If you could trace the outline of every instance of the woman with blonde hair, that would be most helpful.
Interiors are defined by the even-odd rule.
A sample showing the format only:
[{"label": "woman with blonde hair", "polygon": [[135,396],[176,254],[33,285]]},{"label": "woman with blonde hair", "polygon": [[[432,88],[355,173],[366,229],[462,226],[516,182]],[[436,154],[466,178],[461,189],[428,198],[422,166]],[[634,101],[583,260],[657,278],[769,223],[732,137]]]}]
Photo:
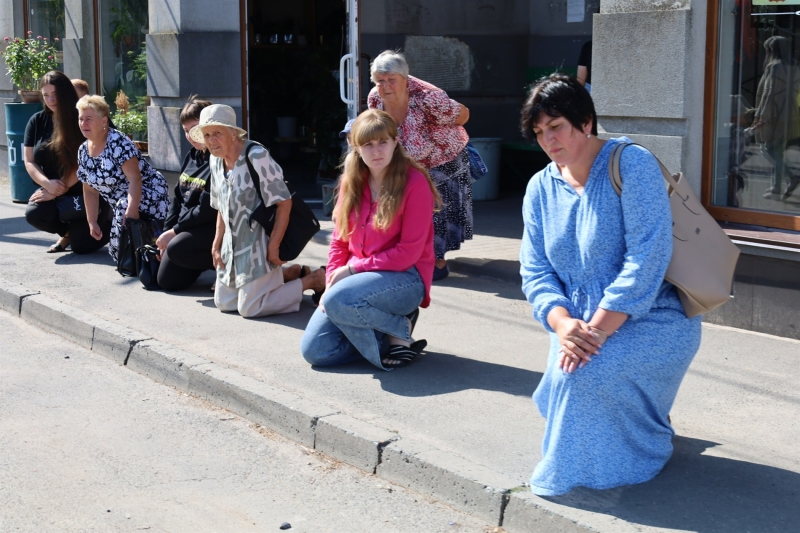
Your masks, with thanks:
[{"label": "woman with blonde hair", "polygon": [[97,222],[97,214],[101,196],[111,205],[114,212],[112,225],[110,230],[109,253],[113,260],[117,261],[120,235],[127,219],[137,220],[143,218],[164,221],[169,207],[168,190],[165,178],[146,161],[130,139],[109,124],[109,106],[101,95],[85,95],[77,102],[80,129],[86,139],[78,151],[78,179],[84,184],[83,189],[86,212],[92,237],[99,241],[106,238],[105,232]]},{"label": "woman with blonde hair", "polygon": [[432,215],[440,201],[436,188],[425,169],[408,156],[399,142],[396,123],[388,113],[374,109],[363,112],[352,125],[350,136],[351,149],[346,158],[334,215],[335,227],[329,252],[325,292],[322,302],[310,320],[301,343],[301,351],[307,362],[317,366],[332,366],[365,359],[380,369],[389,370],[409,365],[427,344],[424,340],[414,342],[411,336],[421,308],[429,305],[435,258],[433,244],[434,232]]}]

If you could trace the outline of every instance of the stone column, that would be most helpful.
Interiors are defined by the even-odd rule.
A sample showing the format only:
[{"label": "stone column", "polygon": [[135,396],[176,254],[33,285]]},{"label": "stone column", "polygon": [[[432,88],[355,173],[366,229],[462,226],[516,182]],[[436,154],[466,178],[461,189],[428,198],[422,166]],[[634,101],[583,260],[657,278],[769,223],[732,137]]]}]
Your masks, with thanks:
[{"label": "stone column", "polygon": [[701,0],[601,0],[601,12],[594,17],[593,39],[592,94],[597,110],[601,136],[606,138],[624,135],[652,150],[672,172],[683,171],[699,196],[701,183],[703,132],[704,74],[705,60],[707,4]]},{"label": "stone column", "polygon": [[241,126],[242,90],[239,9],[239,0],[149,0],[149,34],[147,38],[147,91],[152,100],[148,111],[148,136],[150,161],[160,170],[179,171],[183,155],[189,148],[179,121],[180,110],[190,95],[196,94],[205,99],[234,107]]}]

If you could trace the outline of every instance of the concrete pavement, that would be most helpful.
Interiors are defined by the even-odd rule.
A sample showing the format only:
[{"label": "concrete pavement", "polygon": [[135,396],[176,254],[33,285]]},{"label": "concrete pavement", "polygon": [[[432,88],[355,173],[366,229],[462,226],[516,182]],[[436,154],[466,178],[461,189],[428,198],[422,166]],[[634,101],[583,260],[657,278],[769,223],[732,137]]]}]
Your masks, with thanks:
[{"label": "concrete pavement", "polygon": [[372,531],[404,533],[408,531],[482,533],[494,530],[489,524],[301,446],[218,407],[135,374],[122,371],[111,361],[6,314],[0,314],[0,403],[3,407],[0,429],[0,531],[25,533],[93,531],[202,532],[235,533],[277,531],[283,522],[291,524],[290,532],[330,533]]},{"label": "concrete pavement", "polygon": [[[90,315],[79,322],[103,321],[98,331],[111,331],[109,324],[123,325],[135,331],[116,336],[146,346],[148,337],[205,362],[184,363],[172,358],[174,370],[217,365],[220,374],[235,371],[243,391],[261,387],[277,397],[281,406],[301,400],[312,422],[315,440],[325,424],[316,423],[335,413],[347,417],[338,434],[351,437],[350,443],[380,442],[378,460],[414,466],[398,474],[377,463],[377,473],[449,501],[460,501],[473,513],[500,519],[509,531],[531,531],[537,522],[542,531],[598,530],[603,531],[788,531],[800,518],[795,505],[800,489],[797,410],[800,395],[794,386],[800,373],[793,363],[800,352],[799,342],[706,325],[702,348],[690,370],[671,414],[677,431],[676,454],[660,476],[645,485],[602,492],[579,491],[567,498],[541,500],[520,489],[538,459],[543,423],[529,399],[545,366],[547,335],[534,323],[517,285],[491,278],[455,274],[433,288],[433,305],[422,313],[416,334],[429,340],[429,352],[417,363],[404,370],[383,374],[365,364],[323,371],[308,368],[298,353],[299,338],[312,310],[308,303],[295,315],[250,321],[217,312],[208,289],[214,276],[204,276],[192,290],[176,295],[144,292],[135,281],[118,277],[105,251],[82,258],[68,254],[54,258],[43,251],[53,239],[25,225],[21,206],[0,202],[0,276],[15,287],[21,286],[40,292],[50,306],[55,300]],[[512,262],[514,219],[512,201],[498,202],[502,216],[493,215],[494,226],[481,223],[494,206],[476,203],[476,239],[453,257],[468,257],[471,262]],[[465,501],[464,491],[445,495],[442,480],[472,481],[470,487],[491,487],[489,502]],[[325,247],[313,242],[301,258],[303,264],[324,264]],[[396,442],[369,435],[372,431],[398,434]],[[470,261],[453,261],[455,272]],[[333,453],[351,446],[331,446]]]}]

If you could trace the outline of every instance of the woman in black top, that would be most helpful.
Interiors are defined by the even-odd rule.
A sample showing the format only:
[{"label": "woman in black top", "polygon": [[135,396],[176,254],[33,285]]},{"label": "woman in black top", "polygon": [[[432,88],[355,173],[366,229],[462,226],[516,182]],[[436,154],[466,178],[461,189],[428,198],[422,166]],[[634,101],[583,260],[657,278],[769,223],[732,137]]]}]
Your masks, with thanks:
[{"label": "woman in black top", "polygon": [[187,139],[192,146],[184,159],[179,180],[174,190],[174,197],[164,227],[165,231],[160,235],[156,243],[159,249],[161,260],[157,279],[160,287],[168,291],[178,291],[187,288],[195,282],[202,272],[213,269],[211,250],[215,234],[217,211],[210,206],[210,178],[209,155],[204,144],[195,142],[189,135],[189,131],[199,123],[200,112],[212,102],[192,98],[182,109],[180,120]]},{"label": "woman in black top", "polygon": [[[33,180],[42,187],[31,196],[25,215],[29,224],[42,231],[59,234],[60,240],[48,249],[48,253],[61,252],[71,245],[72,251],[77,254],[90,253],[105,245],[108,239],[96,240],[91,237],[83,203],[82,185],[77,178],[77,152],[84,139],[78,124],[78,113],[75,106],[78,99],[77,94],[69,78],[59,71],[50,71],[43,77],[40,85],[45,108],[32,116],[26,127],[24,142],[24,157],[26,169]],[[110,228],[109,208],[104,201],[99,212],[98,222],[101,227]]]}]

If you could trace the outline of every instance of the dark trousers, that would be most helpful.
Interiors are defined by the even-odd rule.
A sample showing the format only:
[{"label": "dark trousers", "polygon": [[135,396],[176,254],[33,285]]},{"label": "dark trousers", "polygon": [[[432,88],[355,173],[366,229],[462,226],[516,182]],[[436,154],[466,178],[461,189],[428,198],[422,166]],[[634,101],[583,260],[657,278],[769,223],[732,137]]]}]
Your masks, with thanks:
[{"label": "dark trousers", "polygon": [[182,232],[176,235],[170,242],[162,257],[157,279],[160,287],[167,291],[179,291],[190,287],[204,271],[213,269],[211,251],[216,229],[214,224],[206,224]]},{"label": "dark trousers", "polygon": [[98,221],[103,233],[102,239],[98,241],[91,236],[88,222],[84,216],[73,222],[65,223],[60,220],[55,200],[28,204],[25,214],[26,220],[31,226],[41,231],[57,234],[62,237],[69,233],[70,244],[73,252],[77,254],[85,254],[93,252],[108,243],[111,229],[110,209],[106,201],[101,199]]}]

